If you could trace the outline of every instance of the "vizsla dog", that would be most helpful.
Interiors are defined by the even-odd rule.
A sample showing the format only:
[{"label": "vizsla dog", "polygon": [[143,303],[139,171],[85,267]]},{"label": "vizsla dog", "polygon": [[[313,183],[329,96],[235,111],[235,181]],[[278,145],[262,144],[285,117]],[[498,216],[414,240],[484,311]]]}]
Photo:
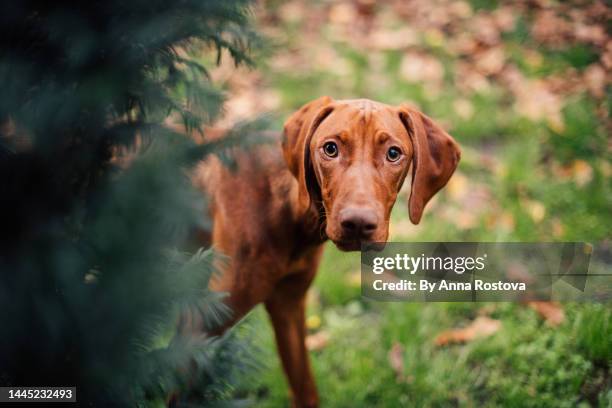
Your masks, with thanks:
[{"label": "vizsla dog", "polygon": [[[230,258],[223,270],[223,275],[212,284],[214,290],[227,292],[226,301],[234,313],[228,327],[242,317],[257,304],[263,302],[271,318],[282,363],[291,388],[294,407],[318,407],[318,397],[305,346],[305,295],[314,278],[325,241],[330,238],[341,251],[359,250],[362,244],[387,241],[390,214],[398,193],[412,163],[412,183],[409,201],[409,217],[414,224],[419,223],[426,203],[447,183],[459,162],[460,150],[453,138],[427,116],[406,106],[395,107],[368,100],[339,100],[323,97],[305,105],[285,122],[282,144],[254,149],[237,158],[237,170],[226,169],[219,161],[205,162],[198,170],[196,181],[200,179],[211,200],[210,210],[213,219],[212,246]],[[198,325],[193,316],[182,320],[181,330],[192,330]]]}]

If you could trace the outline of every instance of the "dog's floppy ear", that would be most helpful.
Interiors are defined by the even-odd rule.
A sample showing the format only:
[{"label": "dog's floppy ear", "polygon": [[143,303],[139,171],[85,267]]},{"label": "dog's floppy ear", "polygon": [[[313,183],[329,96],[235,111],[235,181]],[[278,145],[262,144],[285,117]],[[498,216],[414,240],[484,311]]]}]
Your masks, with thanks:
[{"label": "dog's floppy ear", "polygon": [[300,208],[306,211],[310,206],[311,200],[315,198],[318,190],[318,186],[315,174],[310,161],[310,142],[314,133],[321,122],[333,111],[332,105],[333,99],[329,97],[325,96],[306,104],[288,118],[284,125],[284,131],[282,144],[284,157],[289,169],[298,181],[299,187],[298,198]]},{"label": "dog's floppy ear", "polygon": [[409,215],[412,223],[419,224],[425,205],[448,181],[458,165],[461,154],[460,148],[453,138],[431,119],[422,113],[403,104],[399,109],[399,116],[407,131],[412,143],[413,148],[412,169],[413,167],[411,192],[409,202]]}]

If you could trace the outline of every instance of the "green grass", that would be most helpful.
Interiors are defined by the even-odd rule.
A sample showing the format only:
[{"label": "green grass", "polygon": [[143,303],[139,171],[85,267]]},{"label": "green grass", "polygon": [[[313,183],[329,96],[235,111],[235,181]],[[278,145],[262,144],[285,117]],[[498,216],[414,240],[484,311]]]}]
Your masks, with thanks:
[{"label": "green grass", "polygon": [[[365,304],[360,300],[347,298],[345,306],[328,306],[323,309],[323,326],[330,336],[329,344],[323,350],[310,353],[323,406],[373,406],[377,407],[400,406],[544,406],[571,407],[581,405],[607,406],[611,401],[609,373],[603,367],[609,363],[612,333],[610,329],[610,310],[601,306],[568,305],[568,321],[559,328],[549,328],[531,309],[511,304],[464,304],[460,303],[422,304],[391,303],[387,304]],[[441,331],[454,326],[464,324],[485,309],[494,317],[503,321],[502,329],[491,337],[463,345],[440,348],[434,345],[433,339]],[[287,406],[289,402],[284,378],[278,360],[273,351],[267,351],[263,370],[251,386],[249,396],[257,401],[256,406],[268,407]],[[249,320],[256,326],[263,349],[273,350],[274,345],[264,314],[260,308]],[[388,361],[387,354],[395,342],[402,343],[405,378],[398,380]],[[590,388],[585,386],[590,378],[596,384]]]}]

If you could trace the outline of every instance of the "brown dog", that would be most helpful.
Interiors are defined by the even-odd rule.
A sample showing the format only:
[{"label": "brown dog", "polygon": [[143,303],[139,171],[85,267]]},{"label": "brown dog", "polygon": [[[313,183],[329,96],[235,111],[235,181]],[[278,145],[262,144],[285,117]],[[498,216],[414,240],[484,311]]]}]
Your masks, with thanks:
[{"label": "brown dog", "polygon": [[[259,148],[239,157],[237,171],[230,171],[214,160],[199,167],[196,180],[201,180],[211,199],[211,214],[213,219],[212,246],[231,258],[221,278],[213,283],[214,290],[228,292],[227,302],[234,312],[231,325],[259,303],[264,302],[274,328],[278,349],[292,392],[295,407],[318,406],[318,397],[305,346],[305,294],[315,276],[324,243],[329,237],[341,250],[359,250],[362,243],[386,241],[391,210],[411,164],[413,168],[409,212],[411,221],[416,224],[420,221],[425,205],[448,181],[460,161],[460,150],[454,139],[428,117],[407,106],[394,107],[364,99],[335,101],[326,96],[305,105],[285,123],[282,146]],[[181,330],[197,330],[198,323],[192,317],[183,319]]]}]

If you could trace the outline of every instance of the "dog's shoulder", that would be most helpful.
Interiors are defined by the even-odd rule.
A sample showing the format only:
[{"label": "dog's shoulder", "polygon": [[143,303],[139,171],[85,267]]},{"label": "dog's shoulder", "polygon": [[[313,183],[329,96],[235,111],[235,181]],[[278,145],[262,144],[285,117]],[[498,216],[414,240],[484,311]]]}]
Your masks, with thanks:
[{"label": "dog's shoulder", "polygon": [[[231,148],[225,151],[226,157],[211,155],[200,163],[193,174],[194,185],[208,196],[210,205],[221,209],[226,215],[243,218],[251,216],[261,220],[262,216],[267,219],[265,228],[275,228],[269,224],[281,219],[284,222],[294,217],[293,205],[297,200],[297,191],[296,180],[289,170],[282,153],[280,132],[270,132],[263,135],[243,135],[246,141],[243,145],[239,142]],[[259,139],[255,142],[247,141],[250,137]]]},{"label": "dog's shoulder", "polygon": [[[288,170],[280,148],[281,137],[279,132],[264,132],[255,134],[245,134],[237,138],[219,133],[214,133],[212,138],[206,138],[207,142],[218,144],[218,153],[210,154],[197,165],[193,177],[194,184],[202,190],[211,193],[227,184],[235,186],[236,182],[247,186],[258,186],[272,179],[272,184],[277,185],[279,177]],[[224,142],[226,137],[232,137],[231,141]],[[239,190],[244,191],[244,187]]]}]

